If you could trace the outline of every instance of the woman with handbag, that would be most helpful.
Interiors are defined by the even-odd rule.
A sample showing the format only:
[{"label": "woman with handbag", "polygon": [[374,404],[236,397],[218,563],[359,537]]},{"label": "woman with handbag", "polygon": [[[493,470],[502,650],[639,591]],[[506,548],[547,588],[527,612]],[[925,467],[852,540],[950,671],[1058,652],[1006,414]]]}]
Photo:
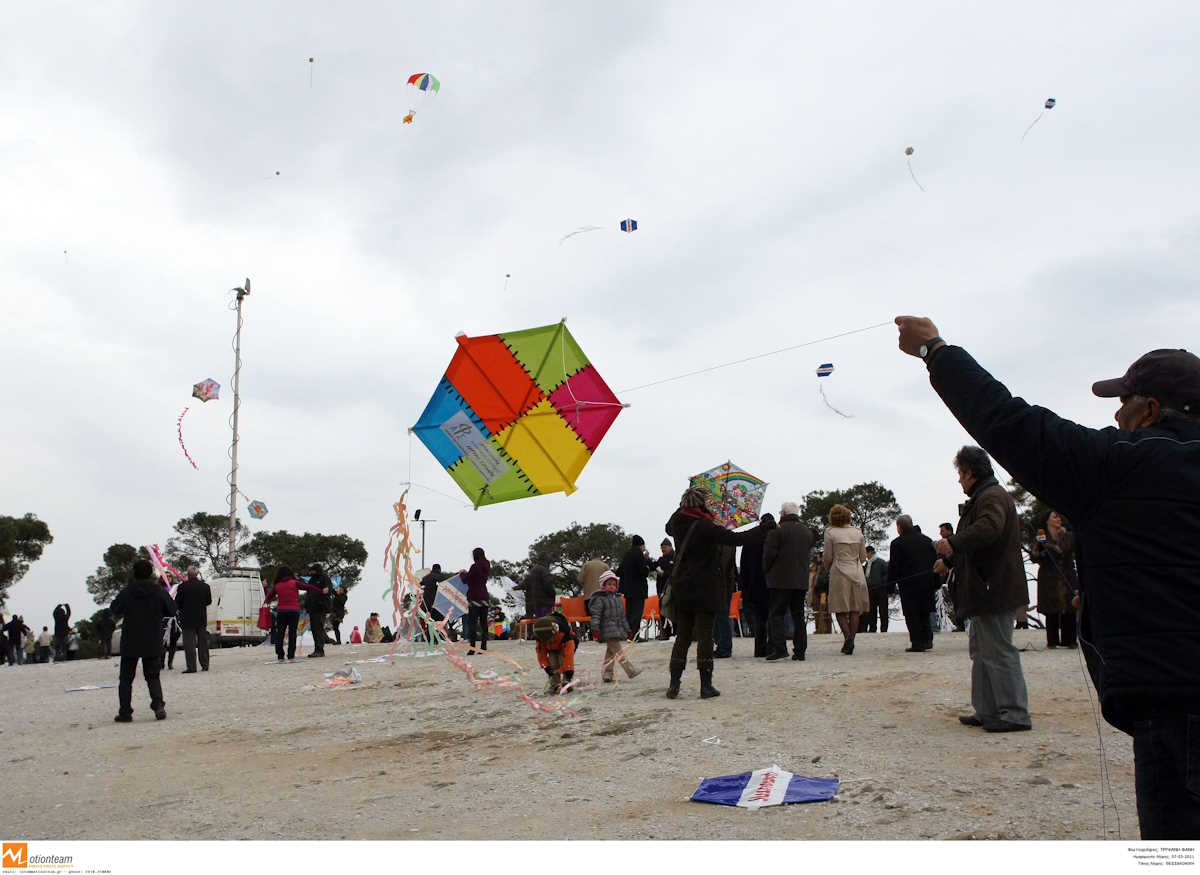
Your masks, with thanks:
[{"label": "woman with handbag", "polygon": [[701,699],[714,698],[720,693],[712,684],[714,660],[713,635],[714,619],[725,603],[725,581],[720,573],[719,550],[720,545],[741,546],[753,537],[752,532],[735,533],[716,523],[708,508],[709,492],[693,486],[683,493],[679,507],[667,522],[665,531],[681,546],[667,586],[665,614],[671,615],[677,636],[670,657],[670,683],[666,697],[673,699],[678,696],[683,672],[692,641],[697,643],[696,663],[701,682]]}]

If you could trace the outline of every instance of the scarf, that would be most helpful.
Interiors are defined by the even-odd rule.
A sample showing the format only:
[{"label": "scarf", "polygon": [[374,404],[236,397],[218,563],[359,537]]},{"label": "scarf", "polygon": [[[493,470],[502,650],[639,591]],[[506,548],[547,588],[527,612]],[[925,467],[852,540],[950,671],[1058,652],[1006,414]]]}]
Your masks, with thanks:
[{"label": "scarf", "polygon": [[703,519],[715,523],[715,520],[711,512],[703,508],[680,508],[679,512],[684,516],[693,519]]}]

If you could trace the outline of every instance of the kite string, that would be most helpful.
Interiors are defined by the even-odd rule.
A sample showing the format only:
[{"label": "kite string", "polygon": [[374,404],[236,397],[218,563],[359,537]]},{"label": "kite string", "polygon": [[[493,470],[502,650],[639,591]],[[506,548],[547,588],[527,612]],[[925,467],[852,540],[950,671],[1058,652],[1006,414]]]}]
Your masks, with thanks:
[{"label": "kite string", "polygon": [[808,341],[798,344],[769,351],[733,361],[715,365],[678,375],[620,390],[621,394],[632,392],[684,379],[717,370],[735,366],[764,358],[864,332],[893,324],[892,320],[886,321]]},{"label": "kite string", "polygon": [[1023,142],[1027,135],[1038,122],[1044,115],[1046,110],[1042,110],[1036,118],[1031,123],[1026,129],[1022,135],[1021,142]]},{"label": "kite string", "polygon": [[921,191],[925,193],[925,190],[915,175],[911,162],[910,158],[906,160],[906,161],[910,174],[914,182]]}]

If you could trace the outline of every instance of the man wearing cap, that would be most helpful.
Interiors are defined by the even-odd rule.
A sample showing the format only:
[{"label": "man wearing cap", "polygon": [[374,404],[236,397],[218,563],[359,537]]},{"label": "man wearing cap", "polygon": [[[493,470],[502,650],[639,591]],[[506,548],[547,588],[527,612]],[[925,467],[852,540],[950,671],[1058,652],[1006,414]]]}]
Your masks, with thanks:
[{"label": "man wearing cap", "polygon": [[1122,377],[1094,383],[1092,392],[1100,397],[1120,399],[1115,428],[1089,429],[1014,397],[962,348],[947,345],[929,318],[897,316],[900,349],[925,360],[932,385],[964,428],[1028,491],[1069,517],[1075,526],[1083,614],[1079,637],[1106,721],[1133,737],[1137,805],[1142,839],[1193,839],[1200,834],[1200,593],[1200,557],[1178,551],[1178,545],[1200,543],[1200,358],[1183,350],[1162,349],[1149,352],[1133,363]]},{"label": "man wearing cap", "polygon": [[656,594],[659,599],[660,611],[658,640],[669,640],[672,634],[670,620],[661,616],[661,602],[667,583],[670,578],[675,565],[676,557],[673,544],[670,538],[664,538],[660,544],[661,556],[651,564],[656,574]]},{"label": "man wearing cap", "polygon": [[616,571],[620,580],[620,593],[625,597],[626,615],[630,630],[630,639],[636,637],[642,621],[644,604],[648,596],[648,587],[647,580],[650,570],[649,556],[643,537],[634,534],[631,540],[631,545],[622,559]]}]

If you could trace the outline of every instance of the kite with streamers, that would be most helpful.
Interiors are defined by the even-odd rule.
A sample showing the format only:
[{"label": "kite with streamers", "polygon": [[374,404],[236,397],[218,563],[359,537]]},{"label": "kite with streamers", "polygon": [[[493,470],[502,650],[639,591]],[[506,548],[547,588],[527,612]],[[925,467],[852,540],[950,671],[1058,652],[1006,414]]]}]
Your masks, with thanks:
[{"label": "kite with streamers", "polygon": [[915,173],[912,166],[911,157],[914,153],[914,147],[910,146],[905,148],[906,161],[910,175],[914,182],[923,193],[925,190],[915,175]]},{"label": "kite with streamers", "polygon": [[418,422],[409,431],[416,434],[476,507],[556,492],[574,493],[577,479],[623,407],[567,329],[566,322],[479,337],[457,336],[458,348]]},{"label": "kite with streamers", "polygon": [[191,456],[186,446],[182,433],[182,422],[190,407],[185,407],[179,415],[177,419],[177,432],[179,444],[187,460],[196,471],[199,467]]},{"label": "kite with streamers", "polygon": [[1025,130],[1022,136],[1021,141],[1023,142],[1027,135],[1046,113],[1054,108],[1056,104],[1056,99],[1052,97],[1046,99],[1043,109],[1035,118]]},{"label": "kite with streamers", "polygon": [[414,73],[407,79],[407,84],[416,87],[419,91],[430,92],[437,94],[440,90],[440,81],[430,73]]},{"label": "kite with streamers", "polygon": [[816,373],[819,381],[818,383],[819,395],[823,403],[831,410],[835,413],[845,418],[853,418],[853,416],[842,411],[831,404],[826,395],[824,389],[823,379],[829,377],[834,371],[834,365],[831,363],[823,363],[818,366]]},{"label": "kite with streamers", "polygon": [[256,499],[251,501],[247,506],[247,510],[251,517],[256,520],[261,520],[268,514],[268,508],[264,502]]},{"label": "kite with streamers", "polygon": [[154,568],[156,577],[168,583],[173,598],[177,586],[186,579],[186,575],[165,559],[162,554],[158,544],[151,544],[144,547]]},{"label": "kite with streamers", "polygon": [[713,497],[710,508],[716,520],[729,529],[734,529],[756,522],[759,518],[767,486],[766,482],[728,461],[723,464],[691,477],[688,485],[706,490]]},{"label": "kite with streamers", "polygon": [[192,397],[196,398],[204,402],[219,399],[220,384],[210,378],[197,382],[193,387]]}]

